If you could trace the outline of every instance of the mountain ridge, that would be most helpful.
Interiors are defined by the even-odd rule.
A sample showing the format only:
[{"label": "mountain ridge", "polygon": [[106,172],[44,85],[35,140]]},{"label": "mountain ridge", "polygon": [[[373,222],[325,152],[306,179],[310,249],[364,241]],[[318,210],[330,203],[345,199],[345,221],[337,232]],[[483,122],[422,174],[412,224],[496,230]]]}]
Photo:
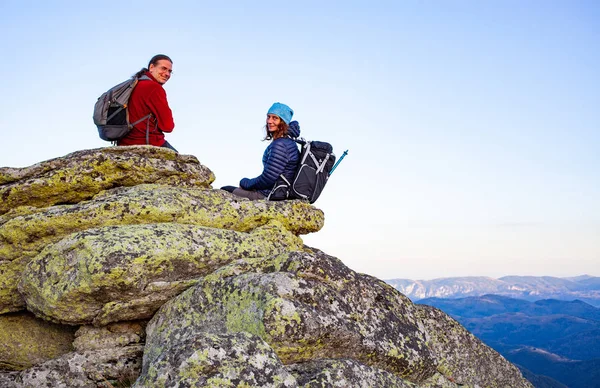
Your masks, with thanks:
[{"label": "mountain ridge", "polygon": [[500,295],[530,301],[546,299],[567,300],[565,301],[580,300],[596,307],[600,307],[600,277],[595,277],[587,274],[574,277],[530,276],[505,276],[497,279],[484,276],[473,276],[440,278],[429,280],[417,280],[397,278],[384,280],[414,301],[433,297],[453,299],[490,294]]}]

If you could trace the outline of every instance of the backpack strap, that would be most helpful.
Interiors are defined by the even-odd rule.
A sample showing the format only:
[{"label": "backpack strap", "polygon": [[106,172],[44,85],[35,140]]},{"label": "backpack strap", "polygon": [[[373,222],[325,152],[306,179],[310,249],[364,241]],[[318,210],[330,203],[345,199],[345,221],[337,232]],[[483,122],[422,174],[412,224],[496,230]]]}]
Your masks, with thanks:
[{"label": "backpack strap", "polygon": [[[146,144],[149,145],[149,140],[150,120],[153,116],[151,112],[150,114],[147,115],[138,120],[133,123],[130,124],[129,127],[132,128],[136,125],[144,121],[145,120],[149,120],[147,121],[146,132]],[[151,80],[151,78],[144,74],[138,78],[138,81],[149,80]]]},{"label": "backpack strap", "polygon": [[130,127],[132,127],[142,122],[147,119],[151,118],[152,116],[151,112],[150,114],[147,115],[133,123],[130,124]]},{"label": "backpack strap", "polygon": [[287,187],[291,186],[291,184],[286,178],[283,174],[280,174],[280,176],[284,182],[289,186]]},{"label": "backpack strap", "polygon": [[292,139],[296,143],[301,145],[304,146],[307,142],[304,138],[300,137],[301,138],[294,138],[288,135],[288,138]]},{"label": "backpack strap", "polygon": [[316,166],[318,166],[316,173],[317,174],[323,171],[328,160],[331,155],[331,154],[328,153],[320,165],[319,165],[318,161],[311,152],[311,157]]}]

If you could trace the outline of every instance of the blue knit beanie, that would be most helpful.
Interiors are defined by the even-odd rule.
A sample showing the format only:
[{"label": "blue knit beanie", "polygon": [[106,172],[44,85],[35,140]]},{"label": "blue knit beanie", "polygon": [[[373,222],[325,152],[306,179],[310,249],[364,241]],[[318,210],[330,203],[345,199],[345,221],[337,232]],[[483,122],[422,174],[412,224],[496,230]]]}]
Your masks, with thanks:
[{"label": "blue knit beanie", "polygon": [[281,119],[287,124],[289,125],[290,122],[292,118],[294,112],[293,111],[290,107],[284,104],[277,102],[270,107],[270,108],[267,113],[268,114],[272,114],[276,115]]}]

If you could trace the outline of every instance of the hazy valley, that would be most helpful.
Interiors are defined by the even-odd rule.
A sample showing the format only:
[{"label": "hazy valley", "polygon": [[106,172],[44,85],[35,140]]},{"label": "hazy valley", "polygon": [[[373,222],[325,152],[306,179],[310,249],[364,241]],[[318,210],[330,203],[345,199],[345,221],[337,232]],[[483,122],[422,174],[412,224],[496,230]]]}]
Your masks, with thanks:
[{"label": "hazy valley", "polygon": [[525,376],[538,388],[557,388],[564,387],[579,388],[600,387],[600,307],[600,278],[587,276],[573,278],[527,277],[510,276],[499,279],[480,277],[469,277],[438,279],[427,281],[415,281],[403,279],[387,280],[392,285],[418,303],[436,307],[452,316],[476,336],[521,368]]}]

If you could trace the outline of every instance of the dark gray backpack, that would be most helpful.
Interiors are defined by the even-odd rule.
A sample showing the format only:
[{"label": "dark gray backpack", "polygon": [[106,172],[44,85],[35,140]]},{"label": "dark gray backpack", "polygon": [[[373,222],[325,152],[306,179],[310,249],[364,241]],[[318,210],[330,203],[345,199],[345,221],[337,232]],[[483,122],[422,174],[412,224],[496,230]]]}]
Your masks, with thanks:
[{"label": "dark gray backpack", "polygon": [[333,151],[333,147],[329,143],[318,141],[307,141],[303,139],[292,139],[301,145],[300,160],[295,175],[290,183],[282,174],[278,179],[274,187],[267,198],[269,200],[301,199],[313,203],[317,200],[323,190],[334,167],[336,157]]},{"label": "dark gray backpack", "polygon": [[149,126],[152,115],[150,114],[140,119],[133,123],[129,123],[129,116],[127,106],[129,99],[134,88],[140,80],[150,80],[149,76],[143,75],[140,77],[133,77],[113,87],[99,97],[94,108],[93,120],[98,129],[99,136],[102,140],[109,141],[116,141],[121,139],[127,135],[134,126],[148,119],[146,135],[146,142],[149,143]]}]

